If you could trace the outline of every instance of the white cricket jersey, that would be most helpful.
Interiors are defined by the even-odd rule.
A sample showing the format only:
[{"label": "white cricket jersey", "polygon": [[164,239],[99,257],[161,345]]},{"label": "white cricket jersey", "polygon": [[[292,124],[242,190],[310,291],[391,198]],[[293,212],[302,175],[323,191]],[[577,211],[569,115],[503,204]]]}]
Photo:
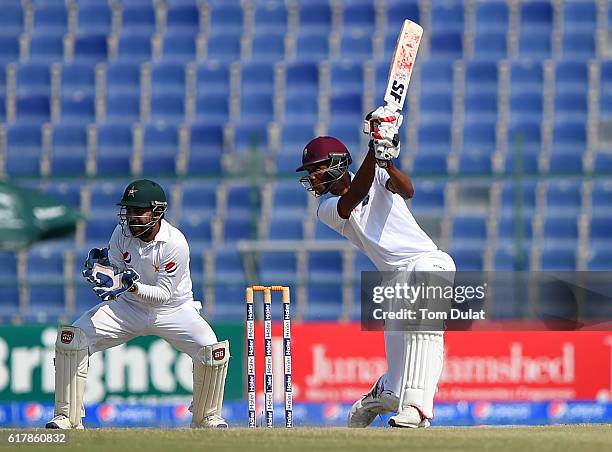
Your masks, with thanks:
[{"label": "white cricket jersey", "polygon": [[425,253],[436,251],[437,247],[428,235],[421,229],[401,196],[386,189],[386,184],[390,177],[386,170],[382,169],[377,166],[374,179],[368,194],[361,203],[356,206],[348,219],[344,219],[338,214],[337,207],[340,196],[331,196],[322,199],[319,204],[317,214],[321,221],[345,237],[367,255],[379,271],[393,271],[400,267],[406,266],[414,259]]},{"label": "white cricket jersey", "polygon": [[192,286],[189,267],[189,246],[183,234],[162,218],[160,230],[151,242],[145,242],[137,238],[124,236],[120,224],[116,227],[111,237],[109,245],[109,257],[112,264],[123,270],[130,268],[135,270],[140,276],[137,293],[125,292],[121,295],[123,300],[153,306],[175,307],[187,302],[193,302]]}]

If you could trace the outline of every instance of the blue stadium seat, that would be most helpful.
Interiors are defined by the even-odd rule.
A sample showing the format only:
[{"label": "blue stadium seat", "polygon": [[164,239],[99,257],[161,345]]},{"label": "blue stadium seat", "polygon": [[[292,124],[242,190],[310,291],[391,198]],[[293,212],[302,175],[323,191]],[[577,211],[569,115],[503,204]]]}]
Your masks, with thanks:
[{"label": "blue stadium seat", "polygon": [[[195,285],[201,283],[204,277],[205,267],[203,254],[201,250],[194,249],[190,247],[190,254],[189,265],[191,277]],[[194,298],[198,300],[202,300],[202,298],[195,298],[195,293]]]},{"label": "blue stadium seat", "polygon": [[144,127],[143,134],[143,173],[154,175],[175,175],[175,161],[179,146],[178,132],[175,126],[161,122],[150,124]]},{"label": "blue stadium seat", "polygon": [[483,253],[484,243],[478,243],[474,245],[454,245],[451,247],[450,254],[453,258],[455,262],[457,271],[482,271],[484,267]]},{"label": "blue stadium seat", "polygon": [[428,152],[449,153],[451,146],[451,135],[450,124],[446,122],[439,122],[423,123],[423,122],[419,125],[418,136],[418,148],[420,152]]},{"label": "blue stadium seat", "polygon": [[206,94],[224,94],[229,95],[230,84],[230,77],[228,65],[216,60],[211,60],[199,64],[196,69],[196,90],[199,95]]},{"label": "blue stadium seat", "polygon": [[419,114],[422,121],[429,122],[433,120],[451,120],[453,112],[453,101],[452,94],[448,92],[427,92],[422,94],[419,98],[420,105]]},{"label": "blue stadium seat", "polygon": [[612,169],[612,154],[600,152],[595,155],[594,170],[595,173],[609,173]]},{"label": "blue stadium seat", "polygon": [[563,57],[584,58],[586,59],[595,57],[596,53],[596,37],[592,30],[577,32],[565,32],[563,36]]},{"label": "blue stadium seat", "polygon": [[553,129],[552,146],[552,152],[561,152],[565,151],[577,153],[581,153],[585,150],[587,137],[586,134],[586,125],[584,121],[574,120],[576,121],[556,121]]},{"label": "blue stadium seat", "polygon": [[163,40],[163,53],[162,57],[164,61],[168,61],[184,63],[195,60],[197,51],[196,44],[196,40],[194,34],[187,34],[182,30],[179,32],[169,32],[164,35]]},{"label": "blue stadium seat", "polygon": [[150,36],[155,30],[156,19],[155,18],[155,13],[152,2],[122,2],[122,29],[149,33]]},{"label": "blue stadium seat", "polygon": [[50,196],[75,209],[80,211],[82,183],[76,182],[51,182],[46,189],[46,193]]},{"label": "blue stadium seat", "polygon": [[106,113],[107,117],[110,121],[117,122],[127,121],[128,122],[136,122],[140,120],[140,97],[138,93],[134,94],[123,92],[118,92],[116,93],[108,94],[106,100]]},{"label": "blue stadium seat", "polygon": [[582,120],[586,119],[588,111],[588,100],[586,94],[582,93],[568,92],[558,92],[555,97],[555,121]]},{"label": "blue stadium seat", "polygon": [[243,122],[239,121],[234,127],[234,144],[233,148],[235,151],[242,152],[257,151],[265,154],[269,151],[267,123],[263,122]]},{"label": "blue stadium seat", "polygon": [[357,60],[367,60],[372,58],[373,52],[373,48],[372,35],[369,33],[359,29],[352,29],[350,30],[346,30],[341,34],[339,52],[341,57],[346,58],[353,58]]},{"label": "blue stadium seat", "polygon": [[597,26],[597,9],[594,1],[586,0],[572,0],[564,2],[563,8],[563,24],[564,30],[587,30],[592,32]]},{"label": "blue stadium seat", "polygon": [[530,28],[525,28],[521,33],[519,39],[519,56],[522,58],[526,58],[541,59],[550,58],[552,50],[552,46],[551,35],[549,31],[534,30]]},{"label": "blue stadium seat", "polygon": [[52,154],[51,165],[51,173],[56,176],[85,175],[87,152],[87,132],[85,124],[67,123],[54,125],[51,137]]},{"label": "blue stadium seat", "polygon": [[543,234],[546,243],[552,245],[553,242],[564,242],[570,244],[576,244],[578,237],[578,227],[576,215],[553,215],[549,214],[544,221],[543,230]]},{"label": "blue stadium seat", "polygon": [[551,3],[548,1],[533,1],[520,4],[520,18],[523,29],[537,29],[542,30],[548,33],[552,32],[553,20],[553,11]]},{"label": "blue stadium seat", "polygon": [[447,1],[443,2],[436,2],[432,4],[431,13],[431,20],[432,32],[443,31],[451,31],[461,33],[463,32],[464,24],[464,7],[463,2],[458,2]]},{"label": "blue stadium seat", "polygon": [[355,252],[354,271],[354,276],[358,278],[361,274],[361,272],[374,272],[378,271],[376,267],[368,257],[360,251]]},{"label": "blue stadium seat", "polygon": [[465,149],[459,156],[459,173],[463,174],[482,175],[487,175],[491,174],[493,170],[492,163],[492,154],[488,151],[480,149],[472,150]]},{"label": "blue stadium seat", "polygon": [[34,247],[28,251],[27,260],[27,280],[29,284],[42,284],[57,283],[63,281],[64,277],[64,250],[47,247],[43,245]]},{"label": "blue stadium seat", "polygon": [[[280,150],[281,153],[285,153],[293,157],[296,163],[299,159],[299,156],[296,160],[296,149],[303,149],[306,143],[307,143],[314,138],[314,127],[308,127],[299,120],[293,122],[289,121],[286,121],[282,129],[281,135]],[[299,165],[292,165],[297,167]]]},{"label": "blue stadium seat", "polygon": [[[362,132],[362,128],[357,125],[358,121],[346,121],[343,117],[341,121],[337,120],[331,123],[328,128],[328,134],[341,140],[349,150],[351,150],[355,153],[363,151],[368,147],[360,145],[364,136]],[[302,146],[306,144],[308,142],[304,142]]]},{"label": "blue stadium seat", "polygon": [[16,88],[17,94],[40,94],[47,95],[50,93],[51,77],[50,68],[47,64],[31,63],[24,64],[20,64],[16,66]]},{"label": "blue stadium seat", "polygon": [[227,200],[228,217],[248,217],[257,213],[257,209],[259,209],[259,189],[258,187],[243,183],[239,183],[235,184],[232,184],[227,187],[228,191]]},{"label": "blue stadium seat", "polygon": [[498,105],[497,93],[487,93],[489,92],[475,93],[473,92],[465,96],[465,107],[464,118],[465,122],[486,121],[494,123],[497,119]]},{"label": "blue stadium seat", "polygon": [[520,121],[531,120],[535,122],[541,122],[543,111],[543,97],[541,93],[535,92],[524,92],[517,90],[519,92],[512,92],[510,99],[510,116],[513,121]]},{"label": "blue stadium seat", "polygon": [[17,122],[7,128],[6,171],[10,176],[31,176],[40,174],[40,160],[42,152],[42,135],[40,125],[31,123],[21,123]]},{"label": "blue stadium seat", "polygon": [[130,63],[126,62],[110,63],[106,65],[106,92],[111,95],[122,94],[139,95],[141,78],[140,66],[137,64]]},{"label": "blue stadium seat", "polygon": [[62,62],[64,55],[64,38],[63,34],[51,34],[34,29],[30,38],[29,45],[29,57],[30,61],[35,61],[39,63],[43,63]]},{"label": "blue stadium seat", "polygon": [[261,94],[272,95],[274,90],[275,74],[273,65],[263,62],[255,61],[253,62],[242,64],[241,79],[241,93],[244,99],[244,95],[252,95]]},{"label": "blue stadium seat", "polygon": [[67,31],[68,23],[68,12],[65,5],[57,3],[55,4],[38,4],[34,9],[33,24],[35,29],[39,30],[43,30],[51,32],[64,33]]},{"label": "blue stadium seat", "polygon": [[488,1],[484,2],[476,2],[476,30],[478,35],[480,31],[494,31],[505,34],[507,32],[509,23],[509,11],[507,3],[504,1]]},{"label": "blue stadium seat", "polygon": [[64,94],[60,99],[60,105],[62,121],[69,121],[83,123],[87,123],[94,122],[96,114],[95,109],[95,99],[93,94],[87,94],[77,91],[71,94]]},{"label": "blue stadium seat", "polygon": [[284,33],[273,31],[271,32],[265,29],[257,29],[252,39],[251,52],[251,61],[273,63],[284,59],[286,51],[285,44],[285,37]]},{"label": "blue stadium seat", "polygon": [[556,182],[550,182],[548,188],[546,195],[547,211],[559,212],[574,215],[574,219],[578,215],[582,204],[581,189],[580,183],[569,181],[558,181]]},{"label": "blue stadium seat", "polygon": [[217,33],[220,31],[231,33],[235,36],[239,36],[242,32],[243,24],[243,10],[239,4],[230,2],[218,2],[213,5],[210,18],[211,27],[210,32]]},{"label": "blue stadium seat", "polygon": [[339,92],[351,92],[362,93],[364,90],[364,71],[362,66],[359,62],[352,60],[341,60],[330,63],[331,93],[332,94]]},{"label": "blue stadium seat", "polygon": [[605,212],[612,213],[612,182],[604,180],[600,181],[595,181],[593,185],[591,196],[591,205],[594,212]]},{"label": "blue stadium seat", "polygon": [[[285,130],[287,124],[298,123],[302,125],[314,126],[314,125],[318,118],[319,105],[317,97],[309,94],[302,94],[297,91],[285,96],[285,109],[284,113],[285,125],[283,129],[283,135],[285,135]],[[310,130],[308,134],[312,135],[312,130]]]},{"label": "blue stadium seat", "polygon": [[318,282],[323,283],[337,283],[341,280],[343,272],[343,261],[342,254],[338,251],[311,251],[308,256],[309,270],[309,281],[312,283]]},{"label": "blue stadium seat", "polygon": [[410,202],[410,209],[416,213],[441,213],[443,212],[445,205],[445,183],[426,181],[419,184],[418,189]]},{"label": "blue stadium seat", "polygon": [[557,245],[554,247],[546,249],[542,252],[541,263],[541,271],[574,271],[576,268],[576,250],[568,248],[561,248]]},{"label": "blue stadium seat", "polygon": [[282,2],[256,2],[254,5],[255,9],[254,18],[255,28],[256,32],[265,30],[267,32],[272,32],[285,35],[284,34],[287,28],[288,14],[286,5]]},{"label": "blue stadium seat", "polygon": [[112,13],[109,5],[102,2],[100,3],[86,2],[78,5],[78,26],[80,31],[84,31],[109,35],[112,24]]},{"label": "blue stadium seat", "polygon": [[506,58],[508,52],[507,49],[507,36],[505,31],[486,31],[484,32],[479,32],[475,35],[474,42],[474,54],[476,58],[491,59],[502,59]]},{"label": "blue stadium seat", "polygon": [[468,216],[460,215],[462,216],[456,216],[453,220],[452,229],[453,244],[473,241],[485,241],[487,237],[487,233],[486,218],[483,216]]},{"label": "blue stadium seat", "polygon": [[544,78],[542,65],[540,61],[534,60],[524,59],[511,62],[511,73],[510,78],[512,92],[518,91],[542,92]]},{"label": "blue stadium seat", "polygon": [[176,31],[185,33],[193,36],[198,33],[200,26],[200,12],[195,1],[194,3],[177,4],[175,5],[169,4],[166,14],[166,26],[168,31]]},{"label": "blue stadium seat", "polygon": [[111,206],[107,204],[104,210],[99,212],[104,215],[94,217],[90,216],[87,220],[85,231],[85,241],[93,246],[101,247],[102,246],[106,246],[117,224],[117,219],[115,215],[108,215],[108,210]]},{"label": "blue stadium seat", "polygon": [[259,275],[260,281],[265,284],[273,284],[279,281],[283,281],[285,284],[294,282],[296,280],[297,268],[296,256],[294,252],[260,252],[259,267]]},{"label": "blue stadium seat", "polygon": [[125,28],[118,36],[118,42],[116,59],[120,62],[131,63],[133,64],[140,63],[150,60],[152,57],[152,44],[150,32],[136,32],[130,28]]},{"label": "blue stadium seat", "polygon": [[599,117],[606,120],[612,118],[612,92],[601,92],[599,100]]},{"label": "blue stadium seat", "polygon": [[409,19],[414,22],[421,23],[419,1],[417,0],[389,0],[387,3],[387,19],[388,27],[390,28],[399,30],[402,24],[404,19]]},{"label": "blue stadium seat", "polygon": [[338,321],[342,313],[342,288],[340,284],[326,285],[321,285],[317,283],[308,285],[308,302],[306,316],[306,320],[317,321]]},{"label": "blue stadium seat", "polygon": [[319,74],[317,64],[310,62],[293,62],[286,64],[286,85],[285,87],[287,95],[296,93],[300,93],[304,95],[308,94],[317,97],[318,95]]},{"label": "blue stadium seat", "polygon": [[488,121],[481,121],[477,122],[464,124],[463,133],[463,150],[477,150],[491,154],[495,151],[496,143],[496,136],[495,123]]},{"label": "blue stadium seat", "polygon": [[152,95],[151,100],[151,114],[150,119],[153,121],[162,121],[177,124],[183,121],[185,116],[185,98],[183,94],[171,93],[157,93]]},{"label": "blue stadium seat", "polygon": [[596,249],[592,250],[590,257],[588,261],[587,266],[588,271],[612,271],[612,248],[608,249],[604,249],[600,250]]},{"label": "blue stadium seat", "polygon": [[494,270],[503,272],[508,271],[530,270],[529,256],[527,252],[522,251],[522,256],[518,256],[519,250],[511,245],[506,247],[501,247],[495,251],[494,260]]},{"label": "blue stadium seat", "polygon": [[229,118],[229,101],[228,96],[224,93],[207,93],[199,95],[196,99],[196,120],[218,125],[224,124]]},{"label": "blue stadium seat", "polygon": [[342,92],[338,93],[332,94],[330,100],[330,109],[332,118],[341,118],[343,122],[351,122],[356,125],[363,117],[363,101],[361,93],[353,92]]},{"label": "blue stadium seat", "polygon": [[502,211],[511,213],[516,208],[521,207],[526,216],[527,215],[532,213],[535,207],[536,199],[536,190],[535,183],[531,182],[518,183],[506,183],[502,184],[501,202]]},{"label": "blue stadium seat", "polygon": [[221,165],[221,157],[223,150],[223,127],[205,122],[193,124],[190,130],[190,149],[187,168],[189,173],[194,175],[198,174],[202,175],[207,174],[220,174],[222,170]]},{"label": "blue stadium seat", "polygon": [[106,35],[102,34],[82,34],[80,33],[75,36],[74,51],[74,59],[81,62],[96,63],[107,60],[107,50],[108,44]]},{"label": "blue stadium seat", "polygon": [[343,26],[345,30],[357,30],[365,32],[369,34],[373,32],[375,27],[376,13],[373,2],[366,0],[361,1],[351,2],[344,5],[343,14]]},{"label": "blue stadium seat", "polygon": [[6,120],[6,100],[4,96],[2,95],[0,95],[0,123],[4,123]]},{"label": "blue stadium seat", "polygon": [[[233,285],[217,284],[215,286],[215,296],[214,319],[216,321],[231,321],[235,322],[239,319],[243,319],[245,314],[244,291],[245,291],[243,283]],[[273,310],[273,318],[274,314],[275,310]]]},{"label": "blue stadium seat", "polygon": [[74,290],[74,300],[75,304],[74,311],[74,315],[75,319],[79,317],[88,310],[100,303],[101,299],[93,292],[91,285],[85,285],[84,279],[83,282],[78,285],[75,285]]},{"label": "blue stadium seat", "polygon": [[516,122],[512,124],[508,131],[508,135],[506,167],[506,171],[510,173],[521,170],[517,166],[520,158],[522,162],[522,171],[529,173],[538,172],[538,159],[541,149],[541,127],[539,121],[533,121]]},{"label": "blue stadium seat", "polygon": [[14,36],[0,36],[0,63],[5,64],[9,62],[15,61],[19,59],[19,42],[18,37]]},{"label": "blue stadium seat", "polygon": [[517,240],[521,239],[525,245],[530,246],[533,236],[532,218],[529,214],[527,208],[521,218],[514,212],[506,210],[498,221],[498,242],[503,245],[509,245],[514,244]]},{"label": "blue stadium seat", "polygon": [[589,83],[588,67],[585,61],[573,59],[565,59],[557,62],[555,68],[555,81],[556,89],[558,94],[570,92],[574,92],[587,94]]},{"label": "blue stadium seat", "polygon": [[10,4],[7,3],[3,5],[2,13],[0,16],[0,28],[3,32],[3,34],[13,36],[19,36],[23,29],[24,23],[23,10],[21,4],[17,2]]},{"label": "blue stadium seat", "polygon": [[240,109],[240,116],[242,121],[262,121],[269,122],[274,119],[274,101],[272,93],[268,93],[264,92],[245,95],[241,96]]},{"label": "blue stadium seat", "polygon": [[188,180],[183,183],[182,188],[182,211],[187,214],[192,213],[196,213],[202,215],[207,214],[208,216],[212,216],[216,210],[217,184],[206,181]]},{"label": "blue stadium seat", "polygon": [[[454,76],[453,71],[453,62],[446,59],[430,59],[424,61],[420,64],[421,70],[420,78],[421,84],[421,93],[430,92],[439,92],[444,90],[451,93],[453,85],[453,80]],[[380,79],[384,79],[386,84],[386,76],[380,73]],[[379,78],[378,73],[377,75],[377,81]],[[388,63],[386,69],[388,72]],[[384,72],[384,69],[380,69]]]},{"label": "blue stadium seat", "polygon": [[296,56],[297,60],[306,61],[310,60],[313,61],[318,61],[328,59],[330,52],[330,47],[329,36],[327,32],[321,33],[314,33],[310,30],[304,31],[298,34],[296,42]]},{"label": "blue stadium seat", "polygon": [[286,215],[291,215],[303,218],[308,204],[307,192],[298,184],[293,181],[290,182],[278,180],[273,186],[273,190],[272,206],[275,211],[281,212]]},{"label": "blue stadium seat", "polygon": [[446,31],[433,31],[431,34],[430,41],[431,55],[435,57],[461,58],[463,51],[463,44],[462,35],[460,32]]},{"label": "blue stadium seat", "polygon": [[0,254],[0,279],[1,285],[8,283],[14,283],[17,279],[17,256],[14,252],[2,251]]},{"label": "blue stadium seat", "polygon": [[151,75],[152,93],[170,93],[184,95],[186,82],[185,69],[183,64],[171,62],[172,63],[165,62],[154,64],[151,68]]},{"label": "blue stadium seat", "polygon": [[95,92],[95,75],[94,68],[90,65],[84,64],[68,63],[61,66],[61,92],[77,93],[81,93],[85,95],[93,95]]},{"label": "blue stadium seat", "polygon": [[412,172],[416,174],[424,174],[441,175],[447,173],[447,163],[448,156],[446,152],[442,151],[435,152],[417,151],[412,168]]},{"label": "blue stadium seat", "polygon": [[212,59],[224,62],[232,62],[240,59],[241,53],[241,49],[240,36],[225,31],[223,32],[208,35],[207,46],[207,59]]},{"label": "blue stadium seat", "polygon": [[498,72],[497,61],[483,61],[476,60],[466,62],[465,69],[465,78],[466,88],[468,92],[474,92],[481,93],[486,91],[494,94],[497,92],[498,80]]},{"label": "blue stadium seat", "polygon": [[124,123],[107,123],[97,125],[97,150],[96,154],[97,160],[97,173],[100,175],[125,175],[130,174],[130,164],[133,150],[132,133],[131,126]]},{"label": "blue stadium seat", "polygon": [[330,5],[327,0],[317,0],[310,2],[301,2],[299,5],[299,22],[300,30],[304,30],[310,32],[314,31],[326,34],[330,31],[332,23],[332,13]]},{"label": "blue stadium seat", "polygon": [[[240,281],[244,280],[244,273],[242,260],[236,248],[222,248],[214,250],[215,256],[215,278],[218,282],[223,281]],[[241,289],[244,295],[244,288]],[[217,302],[221,301],[217,297]]]},{"label": "blue stadium seat", "polygon": [[591,218],[590,227],[590,235],[591,245],[596,248],[600,246],[608,245],[612,244],[612,240],[610,235],[610,231],[612,227],[612,217],[608,213],[604,213],[601,215],[597,215],[597,211]]},{"label": "blue stadium seat", "polygon": [[189,211],[182,214],[179,227],[185,236],[192,250],[202,249],[205,246],[209,245],[212,240],[212,226],[211,222],[212,218],[210,214],[202,213],[196,213],[192,211]]},{"label": "blue stadium seat", "polygon": [[[114,220],[116,225],[118,220],[117,220],[116,216],[108,215],[110,209],[117,204],[122,197],[125,187],[123,184],[112,182],[95,182],[90,185],[91,201],[91,209],[89,214],[93,222],[98,218],[111,217],[115,218],[108,218]],[[114,228],[110,225],[107,225],[106,229],[109,230],[109,238]],[[84,250],[83,257],[87,255],[88,250]]]},{"label": "blue stadium seat", "polygon": [[303,240],[304,236],[303,231],[303,219],[300,217],[286,217],[283,212],[275,209],[271,219],[268,240]]}]

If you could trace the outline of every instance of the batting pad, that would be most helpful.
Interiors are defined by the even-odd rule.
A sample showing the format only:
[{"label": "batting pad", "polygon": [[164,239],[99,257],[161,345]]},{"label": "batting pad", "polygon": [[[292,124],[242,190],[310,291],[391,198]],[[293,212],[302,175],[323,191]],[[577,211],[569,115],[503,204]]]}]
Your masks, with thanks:
[{"label": "batting pad", "polygon": [[83,399],[88,370],[88,342],[84,331],[74,326],[59,326],[55,350],[55,415],[63,414],[69,419],[73,427],[78,426],[81,422]]},{"label": "batting pad", "polygon": [[205,346],[199,352],[194,359],[193,402],[193,414],[192,425],[197,425],[201,423],[205,417],[213,415],[221,415],[225,384],[228,368],[228,363],[230,356],[229,345],[229,341],[225,340],[214,344]]},{"label": "batting pad", "polygon": [[405,332],[405,365],[400,398],[400,409],[412,406],[418,408],[426,418],[433,418],[433,402],[439,379],[442,371],[443,361],[443,332]]}]

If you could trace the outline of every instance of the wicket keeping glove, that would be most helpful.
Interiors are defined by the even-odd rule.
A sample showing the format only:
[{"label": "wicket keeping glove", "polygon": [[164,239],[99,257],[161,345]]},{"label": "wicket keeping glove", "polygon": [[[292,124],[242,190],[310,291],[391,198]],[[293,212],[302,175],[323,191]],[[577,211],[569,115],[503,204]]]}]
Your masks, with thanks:
[{"label": "wicket keeping glove", "polygon": [[100,248],[94,248],[89,251],[87,258],[84,263],[85,268],[82,272],[83,276],[90,283],[98,286],[99,282],[95,277],[93,273],[94,267],[96,264],[102,266],[108,267],[112,267],[111,263],[108,256],[108,249],[106,248],[98,249]]},{"label": "wicket keeping glove", "polygon": [[133,288],[140,277],[136,271],[132,269],[130,269],[112,276],[105,272],[101,273],[99,271],[96,275],[101,282],[101,284],[93,288],[93,291],[104,301],[114,300],[123,293]]},{"label": "wicket keeping glove", "polygon": [[403,115],[392,108],[385,106],[380,106],[365,117],[363,132],[372,136],[376,159],[378,164],[383,167],[387,166],[388,161],[399,156],[400,150],[399,128],[403,121]]}]

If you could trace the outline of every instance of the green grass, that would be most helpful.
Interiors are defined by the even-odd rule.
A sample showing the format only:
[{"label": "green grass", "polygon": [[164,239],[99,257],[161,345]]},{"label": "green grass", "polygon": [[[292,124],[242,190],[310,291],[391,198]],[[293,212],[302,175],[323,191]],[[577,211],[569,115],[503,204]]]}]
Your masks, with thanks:
[{"label": "green grass", "polygon": [[[239,428],[224,430],[195,430],[185,429],[169,430],[147,429],[97,429],[69,432],[69,443],[65,445],[37,447],[10,445],[5,442],[0,446],[0,450],[20,450],[99,451],[143,451],[147,452],[164,451],[175,452],[186,450],[195,452],[204,451],[234,451],[245,452],[268,451],[326,451],[376,450],[380,452],[393,452],[401,450],[461,451],[488,450],[497,452],[510,451],[557,451],[562,450],[593,451],[612,450],[612,425],[569,425],[565,426],[520,427],[444,428],[431,428],[426,430],[372,429],[324,428],[265,429],[261,428],[254,430]],[[0,436],[5,440],[8,430],[2,430]],[[37,434],[45,430],[37,430]]]}]

